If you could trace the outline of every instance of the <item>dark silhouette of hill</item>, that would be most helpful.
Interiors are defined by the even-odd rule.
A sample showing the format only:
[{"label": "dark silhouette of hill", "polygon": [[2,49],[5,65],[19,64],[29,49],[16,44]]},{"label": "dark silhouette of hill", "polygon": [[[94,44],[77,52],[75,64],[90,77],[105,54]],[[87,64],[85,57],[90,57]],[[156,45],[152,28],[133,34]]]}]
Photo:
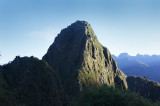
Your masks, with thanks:
[{"label": "dark silhouette of hill", "polygon": [[55,72],[48,64],[48,63],[42,60],[38,60],[37,58],[31,57],[30,58],[26,57],[20,58],[21,57],[16,57],[12,62],[8,64],[1,67],[0,74],[0,105],[3,106],[51,106],[56,105],[58,106],[63,104],[65,100],[65,93],[64,93],[58,77]]}]

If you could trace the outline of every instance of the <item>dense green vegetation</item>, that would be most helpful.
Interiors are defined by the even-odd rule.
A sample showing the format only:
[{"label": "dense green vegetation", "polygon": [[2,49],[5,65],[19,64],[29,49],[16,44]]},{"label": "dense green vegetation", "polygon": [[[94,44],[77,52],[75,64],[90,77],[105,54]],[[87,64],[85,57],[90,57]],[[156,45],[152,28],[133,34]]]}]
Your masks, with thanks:
[{"label": "dense green vegetation", "polygon": [[106,85],[101,86],[103,87],[97,88],[88,88],[84,89],[77,100],[77,102],[72,103],[72,105],[83,106],[159,106],[160,104],[160,102],[153,102],[147,99],[142,98],[139,94],[131,92],[132,91],[125,90],[121,90],[114,87],[110,87]]},{"label": "dense green vegetation", "polygon": [[5,106],[9,105],[7,106],[11,105],[11,98],[13,95],[11,91],[8,89],[10,88],[8,84],[6,82],[4,78],[2,73],[2,69],[0,65],[0,105]]},{"label": "dense green vegetation", "polygon": [[48,64],[48,63],[42,60],[39,60],[33,57],[30,58],[26,57],[22,58],[18,57],[16,57],[14,61],[6,65],[2,66],[2,68],[0,72],[0,105],[4,104],[6,106],[11,106],[9,105],[18,106],[44,106],[61,105],[66,102],[65,101],[65,93],[64,93],[59,80],[55,72]]}]

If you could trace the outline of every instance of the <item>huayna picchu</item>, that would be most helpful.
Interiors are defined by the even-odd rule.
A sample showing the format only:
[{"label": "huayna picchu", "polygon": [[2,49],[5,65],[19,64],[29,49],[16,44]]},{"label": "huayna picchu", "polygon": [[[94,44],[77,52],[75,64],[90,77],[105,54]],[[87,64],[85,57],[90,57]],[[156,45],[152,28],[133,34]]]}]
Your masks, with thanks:
[{"label": "huayna picchu", "polygon": [[47,54],[43,57],[43,60],[46,60],[58,73],[62,82],[62,84],[64,88],[69,95],[74,95],[81,91],[84,87],[97,87],[103,85],[101,84],[106,84],[111,86],[115,86],[119,87],[123,89],[127,89],[126,76],[117,66],[117,65],[113,58],[108,49],[102,46],[99,42],[91,27],[87,22],[83,21],[76,21],[76,22],[72,24],[66,28],[62,30],[60,34],[56,37],[54,42],[50,47],[48,50]]}]

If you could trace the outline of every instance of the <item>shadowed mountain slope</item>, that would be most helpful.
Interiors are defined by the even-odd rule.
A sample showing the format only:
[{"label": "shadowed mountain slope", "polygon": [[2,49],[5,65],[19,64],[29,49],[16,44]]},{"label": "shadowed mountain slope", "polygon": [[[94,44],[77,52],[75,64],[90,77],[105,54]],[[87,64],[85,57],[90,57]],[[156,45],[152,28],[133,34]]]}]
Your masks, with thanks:
[{"label": "shadowed mountain slope", "polygon": [[55,105],[58,106],[63,105],[65,96],[62,88],[60,84],[59,79],[56,74],[54,70],[48,65],[48,63],[42,60],[38,60],[38,59],[33,57],[29,58],[27,57],[19,58],[21,57],[16,57],[14,61],[6,65],[2,66],[2,68],[0,72],[0,105],[4,104],[5,106],[8,104],[9,106],[13,105],[14,106],[23,106],[21,105],[28,106],[51,106]]}]

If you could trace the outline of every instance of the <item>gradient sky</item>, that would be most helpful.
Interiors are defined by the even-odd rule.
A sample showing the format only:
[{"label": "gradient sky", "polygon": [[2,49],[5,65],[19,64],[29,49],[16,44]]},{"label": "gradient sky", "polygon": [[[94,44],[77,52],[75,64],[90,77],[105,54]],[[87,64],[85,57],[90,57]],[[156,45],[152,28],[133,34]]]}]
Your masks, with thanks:
[{"label": "gradient sky", "polygon": [[127,52],[131,55],[136,55],[137,53],[150,55],[155,54],[160,54],[160,0],[0,0],[0,53],[3,57],[0,57],[0,64],[8,63],[8,62],[13,60],[17,55],[24,56],[32,56],[32,55],[41,59],[46,52],[49,47],[53,42],[55,37],[61,30],[77,20],[84,20],[89,22],[102,45],[106,46],[112,54],[118,55],[123,52]]}]

